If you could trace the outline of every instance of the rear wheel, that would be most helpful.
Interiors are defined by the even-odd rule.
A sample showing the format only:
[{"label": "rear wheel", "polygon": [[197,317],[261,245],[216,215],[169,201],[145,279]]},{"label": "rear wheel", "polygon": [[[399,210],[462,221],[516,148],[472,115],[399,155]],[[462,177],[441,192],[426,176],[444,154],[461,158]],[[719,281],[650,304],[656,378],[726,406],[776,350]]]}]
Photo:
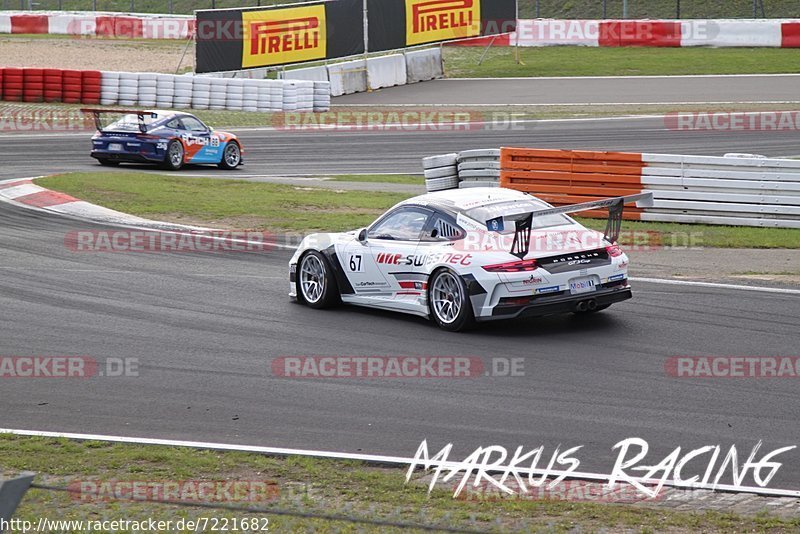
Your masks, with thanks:
[{"label": "rear wheel", "polygon": [[222,158],[219,164],[219,167],[227,170],[235,169],[241,162],[241,150],[239,146],[235,141],[227,143],[223,152]]},{"label": "rear wheel", "polygon": [[474,314],[466,285],[461,277],[451,270],[445,269],[435,272],[429,284],[429,304],[431,316],[443,330],[455,332],[466,330],[474,326],[475,321]]},{"label": "rear wheel", "polygon": [[310,251],[302,257],[298,269],[297,290],[303,301],[312,308],[319,309],[327,308],[338,304],[340,297],[337,283],[328,260],[320,253],[316,251]]},{"label": "rear wheel", "polygon": [[166,157],[164,163],[164,167],[169,170],[177,171],[183,166],[185,153],[183,145],[179,140],[173,139],[168,143]]}]

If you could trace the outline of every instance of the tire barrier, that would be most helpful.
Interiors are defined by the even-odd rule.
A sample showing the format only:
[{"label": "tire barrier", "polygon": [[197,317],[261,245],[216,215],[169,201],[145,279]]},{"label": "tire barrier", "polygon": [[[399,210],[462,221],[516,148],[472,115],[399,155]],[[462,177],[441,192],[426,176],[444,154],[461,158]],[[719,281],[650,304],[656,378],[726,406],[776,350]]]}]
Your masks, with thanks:
[{"label": "tire barrier", "polygon": [[500,149],[480,149],[423,158],[423,167],[426,180],[426,187],[429,192],[459,188],[492,187],[499,187],[500,167]]},{"label": "tire barrier", "polygon": [[570,46],[609,47],[634,46],[643,47],[772,47],[795,48],[800,47],[800,21],[776,19],[737,19],[651,20],[579,20],[535,19],[536,20],[517,20],[517,32],[493,37],[485,37],[461,41],[453,44],[461,46],[512,46],[517,44],[528,47],[572,45]]},{"label": "tire barrier", "polygon": [[[528,192],[554,205],[573,204],[607,197],[651,192],[654,197],[653,207],[626,209],[624,218],[647,221],[746,226],[800,228],[800,161],[731,154],[723,157],[586,151],[503,148],[501,152],[501,186]],[[586,212],[581,215],[605,218],[606,212]]]},{"label": "tire barrier", "polygon": [[203,76],[102,71],[5,67],[0,69],[0,99],[12,102],[51,103],[60,102],[74,104],[134,106],[149,109],[205,109],[255,112],[310,111],[322,112],[329,111],[331,106],[330,82],[324,81],[227,78]]}]

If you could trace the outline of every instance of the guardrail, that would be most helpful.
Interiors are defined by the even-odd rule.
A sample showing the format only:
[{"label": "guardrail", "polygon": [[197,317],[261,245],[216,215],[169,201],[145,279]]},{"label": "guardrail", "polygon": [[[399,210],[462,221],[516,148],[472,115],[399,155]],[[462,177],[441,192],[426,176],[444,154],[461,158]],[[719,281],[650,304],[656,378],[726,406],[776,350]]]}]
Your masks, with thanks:
[{"label": "guardrail", "polygon": [[168,109],[205,109],[260,112],[303,111],[325,112],[331,108],[330,83],[325,81],[247,79],[168,74],[28,68],[0,68],[0,100],[16,102],[53,102],[132,106]]},{"label": "guardrail", "polygon": [[[629,220],[765,227],[800,228],[800,160],[768,158],[744,154],[730,154],[723,157],[592,151],[514,148],[503,148],[499,150],[469,151],[425,158],[423,164],[429,191],[482,186],[500,186],[530,193],[556,206],[586,202],[614,196],[654,193],[653,207],[625,209],[624,217]],[[601,211],[587,211],[581,216],[605,218],[608,213]],[[500,179],[493,178],[496,171]]]},{"label": "guardrail", "polygon": [[111,38],[183,39],[190,39],[195,33],[195,17],[191,15],[134,14],[103,12],[48,12],[37,11],[33,12],[0,12],[0,33],[17,34],[51,34],[56,35],[93,36]]}]

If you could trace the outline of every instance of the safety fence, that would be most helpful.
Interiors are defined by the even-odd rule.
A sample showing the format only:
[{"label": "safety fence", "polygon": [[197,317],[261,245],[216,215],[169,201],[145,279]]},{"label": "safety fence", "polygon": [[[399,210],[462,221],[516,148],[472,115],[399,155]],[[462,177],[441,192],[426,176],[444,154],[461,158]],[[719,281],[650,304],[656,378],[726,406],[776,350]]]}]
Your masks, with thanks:
[{"label": "safety fence", "polygon": [[190,39],[195,33],[195,17],[191,15],[161,15],[90,12],[31,12],[0,12],[0,34],[41,34],[70,35],[88,37],[92,36],[108,38],[184,39]]},{"label": "safety fence", "polygon": [[[653,193],[653,207],[625,209],[624,217],[629,220],[765,227],[800,228],[800,160],[766,158],[761,156],[729,154],[724,157],[547,149],[503,148],[499,150],[470,151],[425,158],[423,164],[429,191],[482,186],[499,186],[530,193],[556,206],[580,203],[616,196]],[[605,218],[608,213],[601,211],[582,212],[582,216]],[[500,183],[492,179],[496,168]],[[470,161],[465,155],[476,157]]]},{"label": "safety fence", "polygon": [[330,81],[331,96],[338,96],[442,78],[444,74],[444,67],[440,48],[407,51],[403,53],[379,56],[331,64],[284,71],[281,75],[295,80]]},{"label": "safety fence", "polygon": [[524,19],[517,22],[517,32],[508,34],[465,40],[454,44],[465,46],[511,46],[516,45],[528,47],[569,45],[595,47],[620,47],[629,46],[652,47],[773,47],[795,48],[800,46],[800,20],[764,19],[751,19],[643,20],[569,20],[547,19]]},{"label": "safety fence", "polygon": [[302,111],[327,111],[331,108],[330,83],[325,81],[246,79],[167,74],[27,68],[0,68],[0,100],[15,102],[52,102],[131,106],[167,109],[200,109],[263,112]]}]

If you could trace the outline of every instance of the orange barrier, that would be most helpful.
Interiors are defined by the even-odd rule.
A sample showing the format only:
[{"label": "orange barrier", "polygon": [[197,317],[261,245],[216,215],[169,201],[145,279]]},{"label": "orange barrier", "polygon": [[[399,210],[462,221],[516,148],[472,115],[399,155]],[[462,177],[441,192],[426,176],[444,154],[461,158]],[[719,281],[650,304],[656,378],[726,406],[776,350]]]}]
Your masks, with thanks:
[{"label": "orange barrier", "polygon": [[[556,206],[586,202],[616,196],[639,194],[643,190],[641,180],[642,170],[646,165],[642,160],[642,154],[633,153],[511,148],[501,148],[501,187],[528,192]],[[643,210],[639,208],[625,208],[624,219],[638,220]],[[581,213],[581,216],[601,218],[607,217],[607,210],[594,210]]]}]

